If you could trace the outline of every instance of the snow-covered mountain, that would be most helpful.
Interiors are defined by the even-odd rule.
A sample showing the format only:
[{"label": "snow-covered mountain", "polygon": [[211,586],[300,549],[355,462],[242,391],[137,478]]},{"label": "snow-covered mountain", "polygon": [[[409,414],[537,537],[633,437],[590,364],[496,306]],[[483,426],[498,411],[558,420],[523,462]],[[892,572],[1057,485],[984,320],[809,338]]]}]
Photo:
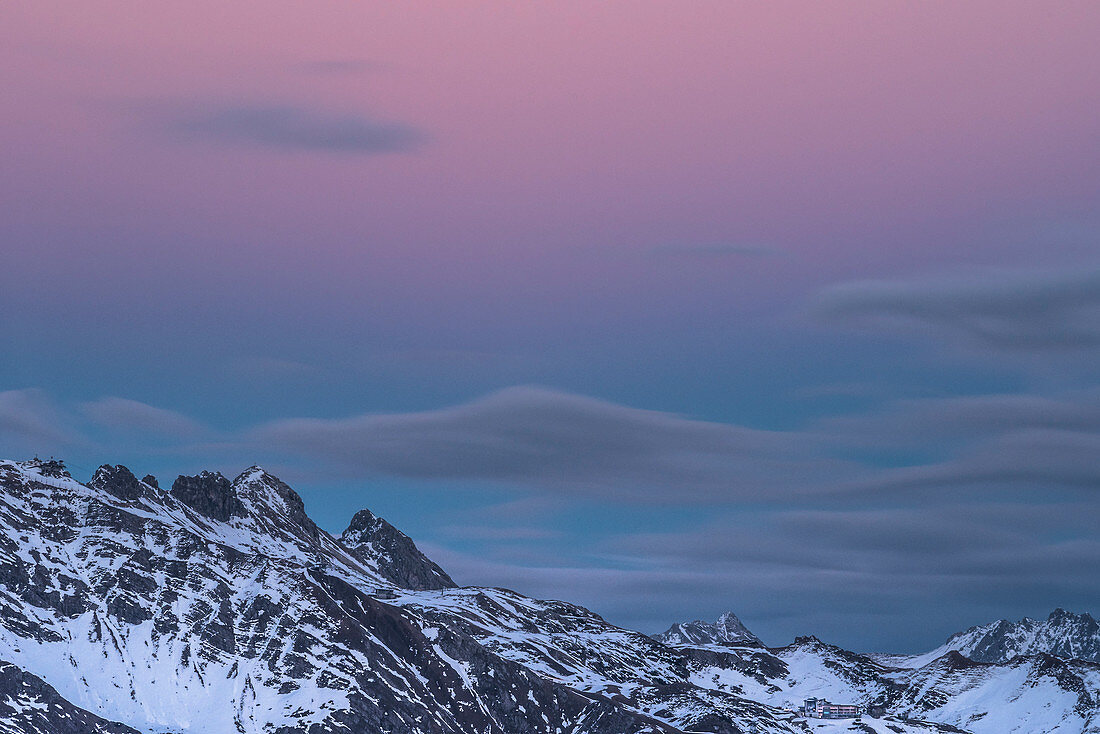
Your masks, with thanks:
[{"label": "snow-covered mountain", "polygon": [[731,612],[724,612],[714,624],[699,620],[675,624],[663,633],[654,635],[654,639],[668,645],[684,645],[701,646],[712,645],[729,646],[762,645],[761,641],[749,631],[737,616]]},{"label": "snow-covered mountain", "polygon": [[[808,695],[887,707],[889,719],[865,719],[862,731],[925,734],[937,731],[1095,733],[1100,696],[1100,665],[1043,655],[1017,658],[1006,664],[978,664],[954,653],[920,668],[896,667],[804,637],[784,649],[684,640],[671,645],[612,625],[587,609],[559,601],[537,601],[503,589],[459,588],[403,534],[370,512],[360,512],[338,539],[319,528],[305,514],[301,499],[286,484],[255,466],[231,481],[215,472],[180,478],[164,491],[151,476],[140,481],[123,466],[103,466],[87,484],[74,481],[57,462],[0,462],[0,731],[17,734],[100,732],[115,734],[321,734],[325,732],[416,734],[680,734],[687,732],[785,734],[838,731],[832,723],[802,720],[790,709]],[[728,643],[742,627],[732,615],[721,624]]]},{"label": "snow-covered mountain", "polygon": [[1100,662],[1100,623],[1088,613],[1073,613],[1057,608],[1044,621],[1026,617],[1016,622],[1001,620],[985,625],[976,626],[950,637],[943,646],[919,658],[935,658],[954,650],[977,662],[1005,662],[1019,655],[1033,655],[1043,653],[1063,658]]}]

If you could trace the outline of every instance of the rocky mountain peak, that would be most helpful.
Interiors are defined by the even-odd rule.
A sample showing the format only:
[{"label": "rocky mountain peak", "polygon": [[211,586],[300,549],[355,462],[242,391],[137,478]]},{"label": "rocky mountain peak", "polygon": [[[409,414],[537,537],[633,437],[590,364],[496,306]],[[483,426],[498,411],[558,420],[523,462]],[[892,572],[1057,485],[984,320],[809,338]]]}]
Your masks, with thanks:
[{"label": "rocky mountain peak", "polygon": [[251,500],[255,503],[277,508],[299,523],[308,520],[303,500],[291,487],[277,477],[255,465],[245,470],[232,481],[232,487],[240,498]]},{"label": "rocky mountain peak", "polygon": [[401,587],[415,590],[455,588],[456,584],[441,568],[424,555],[410,538],[383,519],[374,515],[370,510],[364,509],[355,514],[346,530],[338,537],[339,542],[359,560],[383,577]]},{"label": "rocky mountain peak", "polygon": [[726,639],[739,641],[748,640],[759,642],[759,639],[752,633],[747,628],[737,616],[733,612],[727,611],[720,616],[716,625]]},{"label": "rocky mountain peak", "polygon": [[723,645],[742,646],[746,645],[757,646],[762,645],[761,640],[751,633],[733,612],[724,612],[714,624],[698,620],[673,625],[662,634],[654,636],[654,639],[669,645]]},{"label": "rocky mountain peak", "polygon": [[169,494],[202,515],[212,519],[227,522],[231,517],[244,515],[244,509],[240,500],[236,495],[229,480],[218,472],[204,471],[194,476],[179,476],[173,484]]},{"label": "rocky mountain peak", "polygon": [[117,498],[130,501],[138,499],[144,491],[143,483],[126,467],[122,465],[103,465],[98,468],[90,481],[88,486],[105,491]]},{"label": "rocky mountain peak", "polygon": [[1058,607],[1044,619],[1033,619],[1027,616],[1015,622],[1003,619],[984,625],[975,626],[948,639],[944,646],[930,654],[937,654],[947,649],[956,650],[977,662],[1005,662],[1019,655],[1051,654],[1059,657],[1100,662],[1100,623],[1088,613],[1076,613]]},{"label": "rocky mountain peak", "polygon": [[233,491],[249,516],[269,533],[276,534],[282,532],[297,536],[308,541],[316,541],[326,534],[307,516],[302,498],[288,484],[256,465],[245,470],[232,481]]}]

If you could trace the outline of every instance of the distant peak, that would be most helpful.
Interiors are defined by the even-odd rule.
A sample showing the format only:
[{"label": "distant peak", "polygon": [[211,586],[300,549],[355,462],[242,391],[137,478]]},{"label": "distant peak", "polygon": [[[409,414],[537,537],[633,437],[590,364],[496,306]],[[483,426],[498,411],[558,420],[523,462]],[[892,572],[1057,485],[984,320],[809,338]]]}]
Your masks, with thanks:
[{"label": "distant peak", "polygon": [[662,634],[653,637],[657,640],[669,645],[762,645],[761,641],[750,631],[733,612],[728,611],[720,615],[716,623],[710,623],[699,620],[683,623],[675,624]]},{"label": "distant peak", "polygon": [[727,611],[720,615],[717,621],[718,626],[732,626],[743,627],[743,624],[736,614],[731,611]]},{"label": "distant peak", "polygon": [[268,472],[258,465],[252,465],[239,474],[233,481],[233,484],[238,484],[250,481],[261,480],[266,477],[274,478],[273,475],[268,474]]}]

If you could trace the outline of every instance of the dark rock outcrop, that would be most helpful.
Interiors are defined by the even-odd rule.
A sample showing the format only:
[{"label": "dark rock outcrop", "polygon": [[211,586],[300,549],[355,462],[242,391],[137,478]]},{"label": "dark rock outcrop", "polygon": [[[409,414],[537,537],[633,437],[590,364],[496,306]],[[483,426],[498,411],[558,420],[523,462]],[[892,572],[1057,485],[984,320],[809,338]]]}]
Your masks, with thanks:
[{"label": "dark rock outcrop", "polygon": [[173,484],[170,494],[184,504],[207,517],[224,522],[228,521],[232,516],[243,516],[243,506],[233,491],[231,482],[218,472],[209,472],[205,471],[195,476],[179,476]]},{"label": "dark rock outcrop", "polygon": [[120,465],[102,465],[97,470],[89,483],[90,486],[103,490],[120,499],[127,500],[135,500],[139,498],[144,490],[142,484],[127,467]]}]

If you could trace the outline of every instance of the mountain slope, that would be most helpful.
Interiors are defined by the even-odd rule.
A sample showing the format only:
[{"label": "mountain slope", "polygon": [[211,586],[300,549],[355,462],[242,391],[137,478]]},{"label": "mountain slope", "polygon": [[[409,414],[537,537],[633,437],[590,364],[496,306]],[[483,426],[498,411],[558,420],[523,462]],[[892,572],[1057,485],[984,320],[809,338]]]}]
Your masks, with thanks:
[{"label": "mountain slope", "polygon": [[0,732],[28,732],[56,734],[139,734],[135,730],[121,724],[107,721],[89,712],[74,706],[59,696],[55,690],[39,678],[7,662],[0,662]]},{"label": "mountain slope", "polygon": [[[1072,734],[1100,731],[1100,664],[1065,660],[1047,655],[1017,657],[1007,663],[977,663],[953,651],[918,668],[894,668],[869,656],[853,653],[806,636],[788,646],[746,655],[743,649],[736,653],[749,665],[731,665],[729,660],[700,657],[692,678],[773,706],[795,706],[808,697],[823,697],[837,703],[881,706],[903,722],[930,721],[975,734]],[[709,649],[699,652],[714,655]]]}]

